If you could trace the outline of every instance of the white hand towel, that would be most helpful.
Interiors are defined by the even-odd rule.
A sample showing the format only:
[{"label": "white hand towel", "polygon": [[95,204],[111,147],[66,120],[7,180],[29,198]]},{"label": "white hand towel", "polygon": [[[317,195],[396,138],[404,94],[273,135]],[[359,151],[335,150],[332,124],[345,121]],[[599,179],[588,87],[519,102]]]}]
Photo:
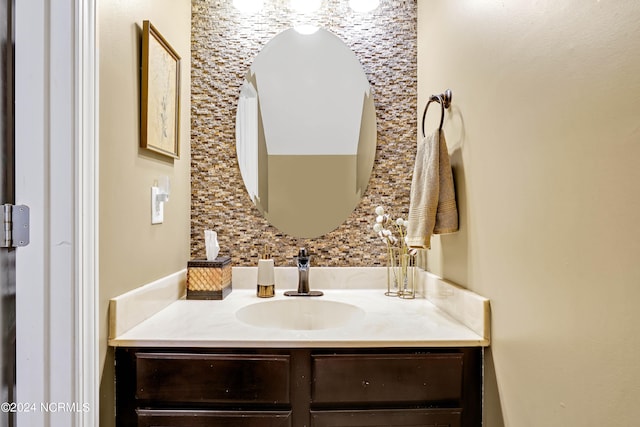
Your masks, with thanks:
[{"label": "white hand towel", "polygon": [[407,232],[407,243],[410,248],[430,248],[431,234],[441,234],[454,232],[458,230],[458,216],[452,172],[444,134],[441,130],[437,130],[432,134],[419,141],[416,154],[416,160],[412,180]]}]

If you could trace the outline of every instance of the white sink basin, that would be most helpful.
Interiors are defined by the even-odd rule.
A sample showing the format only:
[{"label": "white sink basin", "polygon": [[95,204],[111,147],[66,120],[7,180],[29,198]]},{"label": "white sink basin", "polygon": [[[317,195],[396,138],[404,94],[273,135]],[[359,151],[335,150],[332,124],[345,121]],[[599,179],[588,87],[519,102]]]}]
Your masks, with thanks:
[{"label": "white sink basin", "polygon": [[238,310],[235,315],[240,321],[250,325],[259,327],[298,330],[316,330],[342,327],[363,317],[365,313],[361,308],[350,304],[334,301],[318,299],[314,297],[291,297],[291,299],[262,302],[249,305]]}]

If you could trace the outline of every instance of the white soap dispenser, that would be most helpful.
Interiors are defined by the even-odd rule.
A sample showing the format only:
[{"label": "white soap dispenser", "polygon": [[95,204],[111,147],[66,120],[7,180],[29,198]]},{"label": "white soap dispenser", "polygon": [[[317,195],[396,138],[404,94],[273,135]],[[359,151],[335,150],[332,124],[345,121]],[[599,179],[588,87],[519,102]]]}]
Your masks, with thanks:
[{"label": "white soap dispenser", "polygon": [[258,262],[257,285],[257,296],[261,298],[266,298],[273,297],[275,293],[274,265],[274,261],[271,256],[266,245],[262,257]]}]

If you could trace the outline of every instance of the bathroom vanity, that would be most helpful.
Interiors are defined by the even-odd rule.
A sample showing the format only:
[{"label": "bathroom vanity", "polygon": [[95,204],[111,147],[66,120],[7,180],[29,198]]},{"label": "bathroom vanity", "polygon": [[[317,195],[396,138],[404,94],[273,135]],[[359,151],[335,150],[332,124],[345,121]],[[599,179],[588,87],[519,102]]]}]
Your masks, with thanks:
[{"label": "bathroom vanity", "polygon": [[200,427],[211,426],[258,427],[411,426],[481,426],[481,348],[395,348],[273,349],[117,348],[117,426],[150,426]]},{"label": "bathroom vanity", "polygon": [[[126,319],[132,301],[124,299],[112,300],[112,335],[110,345],[115,346],[117,426],[266,427],[434,426],[469,427],[482,425],[482,350],[488,343],[488,300],[422,272],[423,292],[434,297],[404,301],[384,296],[380,289],[333,289],[324,287],[325,295],[315,300],[322,304],[284,297],[279,290],[275,298],[264,301],[255,297],[255,291],[245,290],[234,281],[234,291],[224,301],[197,301],[178,299],[141,322]],[[276,308],[307,304],[302,311],[325,319],[327,314],[321,306],[353,305],[357,314],[341,325],[318,323],[287,327],[295,319],[284,316],[285,324],[262,327],[251,324],[251,318],[241,321],[236,314],[249,307]],[[277,311],[252,310],[261,315],[276,316]],[[460,319],[452,315],[456,310],[460,311]]]}]

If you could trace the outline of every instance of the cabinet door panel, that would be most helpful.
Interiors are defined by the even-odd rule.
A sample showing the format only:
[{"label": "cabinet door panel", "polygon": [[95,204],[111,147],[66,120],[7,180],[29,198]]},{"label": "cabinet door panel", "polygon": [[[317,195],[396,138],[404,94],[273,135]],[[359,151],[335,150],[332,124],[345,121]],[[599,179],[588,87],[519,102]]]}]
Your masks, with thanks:
[{"label": "cabinet door panel", "polygon": [[286,412],[265,411],[257,412],[219,411],[157,410],[138,410],[138,427],[291,427],[291,412]]},{"label": "cabinet door panel", "polygon": [[312,403],[317,404],[347,404],[387,403],[396,404],[405,403],[412,404],[429,402],[458,401],[462,396],[463,355],[456,353],[398,354],[376,355],[351,354],[343,355],[312,355]]},{"label": "cabinet door panel", "polygon": [[174,403],[186,402],[191,404],[204,403],[288,404],[290,400],[289,386],[290,368],[290,355],[252,355],[152,353],[136,352],[136,399],[155,402]]},{"label": "cabinet door panel", "polygon": [[311,411],[311,427],[380,427],[384,426],[411,427],[461,427],[461,410],[457,409],[404,409],[402,410],[371,410],[351,411],[347,410],[341,411]]}]

